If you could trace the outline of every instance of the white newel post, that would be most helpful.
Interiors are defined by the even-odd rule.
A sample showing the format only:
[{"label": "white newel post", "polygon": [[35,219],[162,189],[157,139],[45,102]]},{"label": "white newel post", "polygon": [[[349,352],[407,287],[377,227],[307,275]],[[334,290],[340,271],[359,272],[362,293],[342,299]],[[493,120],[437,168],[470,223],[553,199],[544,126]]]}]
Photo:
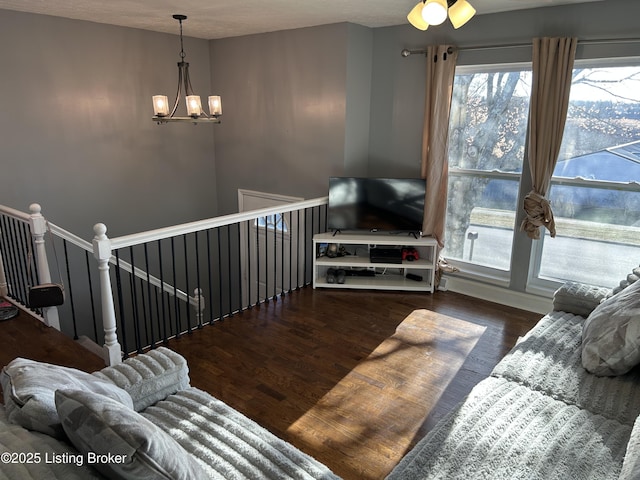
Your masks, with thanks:
[{"label": "white newel post", "polygon": [[[41,284],[51,283],[51,276],[47,256],[45,242],[45,235],[48,229],[46,219],[41,213],[41,206],[36,203],[29,205],[30,215],[30,225],[35,251],[34,253],[36,262],[38,277]],[[60,325],[57,307],[52,307],[46,307],[42,309],[42,315],[47,325],[60,331]]]},{"label": "white newel post", "polygon": [[98,262],[100,284],[103,326],[105,335],[104,338],[105,343],[103,347],[105,363],[109,366],[121,363],[122,359],[121,348],[116,335],[116,323],[114,302],[111,287],[109,262],[112,252],[110,239],[106,236],[107,227],[103,224],[99,223],[94,226],[93,253]]},{"label": "white newel post", "polygon": [[193,306],[194,307],[198,326],[201,326],[203,323],[203,314],[205,307],[205,298],[202,294],[202,290],[199,288],[194,289]]}]

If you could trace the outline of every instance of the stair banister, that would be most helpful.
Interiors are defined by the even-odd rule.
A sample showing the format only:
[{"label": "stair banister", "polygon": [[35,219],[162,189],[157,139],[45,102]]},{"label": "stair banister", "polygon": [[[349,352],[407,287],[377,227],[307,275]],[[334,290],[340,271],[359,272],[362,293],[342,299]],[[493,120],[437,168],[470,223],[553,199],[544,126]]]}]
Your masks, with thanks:
[{"label": "stair banister", "polygon": [[[48,228],[46,219],[41,213],[41,205],[34,203],[29,206],[30,213],[29,220],[31,233],[33,240],[37,271],[39,280],[41,284],[51,283],[51,276],[46,252],[45,237]],[[57,307],[53,307],[46,307],[42,309],[42,315],[47,325],[60,331],[60,324]]]},{"label": "stair banister", "polygon": [[98,262],[100,284],[102,316],[104,332],[104,359],[106,364],[111,366],[122,362],[122,353],[116,332],[116,322],[114,301],[111,288],[110,271],[110,261],[112,254],[111,242],[106,233],[107,229],[104,224],[99,223],[94,226],[93,252],[94,256]]}]

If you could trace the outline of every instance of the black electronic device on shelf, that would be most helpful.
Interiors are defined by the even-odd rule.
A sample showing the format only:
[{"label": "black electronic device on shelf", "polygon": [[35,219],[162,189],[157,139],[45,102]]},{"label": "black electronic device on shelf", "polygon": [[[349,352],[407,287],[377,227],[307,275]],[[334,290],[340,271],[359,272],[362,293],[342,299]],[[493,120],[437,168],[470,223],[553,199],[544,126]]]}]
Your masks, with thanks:
[{"label": "black electronic device on shelf", "polygon": [[370,250],[370,259],[371,263],[381,263],[402,264],[402,250],[399,248],[381,248],[377,247]]}]

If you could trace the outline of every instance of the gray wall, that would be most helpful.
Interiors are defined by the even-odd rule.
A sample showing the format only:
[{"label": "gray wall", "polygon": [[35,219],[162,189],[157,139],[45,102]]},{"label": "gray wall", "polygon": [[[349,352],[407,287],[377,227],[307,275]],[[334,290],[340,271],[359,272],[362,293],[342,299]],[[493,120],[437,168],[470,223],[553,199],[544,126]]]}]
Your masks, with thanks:
[{"label": "gray wall", "polygon": [[211,59],[214,90],[222,94],[223,122],[215,131],[219,203],[221,213],[237,212],[237,188],[243,188],[308,198],[327,194],[328,176],[342,174],[344,170],[348,24],[332,25],[225,39],[212,41]]},{"label": "gray wall", "polygon": [[[42,203],[45,214],[54,222],[87,239],[93,236],[92,227],[97,222],[105,222],[112,236],[213,216],[217,214],[217,200],[213,133],[211,125],[156,125],[152,120],[151,96],[161,92],[173,98],[176,89],[179,42],[177,36],[46,16],[0,10],[0,57],[4,60],[0,80],[1,103],[0,114],[0,203],[25,211],[32,202]],[[210,88],[209,65],[209,42],[187,38],[184,46],[191,65],[193,88],[205,96]]]}]

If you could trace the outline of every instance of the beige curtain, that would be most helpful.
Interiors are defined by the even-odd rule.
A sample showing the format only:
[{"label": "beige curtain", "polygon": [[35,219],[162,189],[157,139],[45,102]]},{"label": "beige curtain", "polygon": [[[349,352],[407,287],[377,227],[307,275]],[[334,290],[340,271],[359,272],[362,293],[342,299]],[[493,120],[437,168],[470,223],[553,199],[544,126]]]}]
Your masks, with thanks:
[{"label": "beige curtain", "polygon": [[421,176],[426,179],[425,212],[423,227],[423,235],[433,236],[437,241],[440,247],[444,247],[444,237],[447,201],[448,164],[447,149],[449,116],[457,56],[457,52],[453,47],[445,45],[427,47],[427,70],[424,125],[423,130]]},{"label": "beige curtain", "polygon": [[533,45],[533,77],[530,112],[528,148],[528,157],[534,189],[525,196],[524,207],[527,216],[522,223],[521,228],[531,239],[540,239],[540,226],[546,227],[554,238],[556,233],[554,219],[550,203],[546,197],[561,145],[568,106],[570,89],[577,42],[577,38],[535,38]]}]

